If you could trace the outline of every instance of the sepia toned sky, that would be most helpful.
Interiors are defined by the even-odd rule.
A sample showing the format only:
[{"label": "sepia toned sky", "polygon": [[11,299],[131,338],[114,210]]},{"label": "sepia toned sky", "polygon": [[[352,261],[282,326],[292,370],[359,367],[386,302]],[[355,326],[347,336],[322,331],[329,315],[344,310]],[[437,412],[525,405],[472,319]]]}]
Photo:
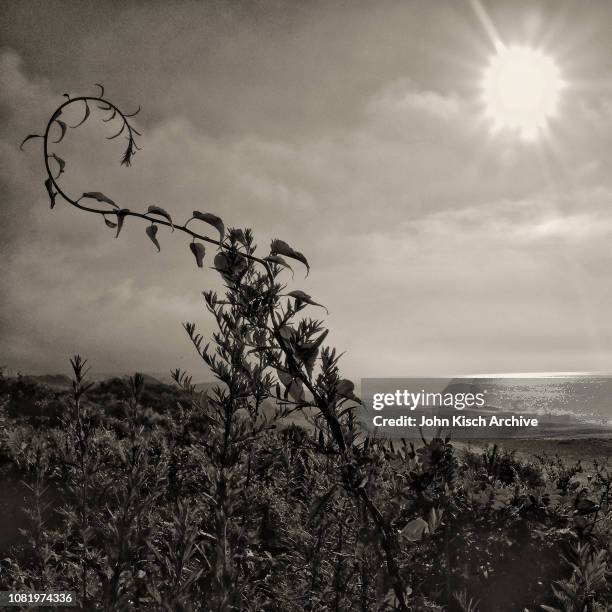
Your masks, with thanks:
[{"label": "sepia toned sky", "polygon": [[117,241],[100,220],[61,203],[49,210],[40,140],[18,149],[23,136],[41,130],[65,91],[75,95],[95,93],[94,82],[104,83],[108,98],[128,112],[142,106],[136,122],[143,135],[132,168],[119,167],[121,142],[104,140],[110,129],[99,114],[68,134],[56,150],[68,163],[62,183],[71,194],[101,190],[121,205],[138,211],[156,203],[184,221],[194,209],[218,213],[228,226],[252,227],[264,254],[272,238],[281,237],[308,256],[313,270],[306,280],[298,269],[293,285],[329,307],[330,341],[346,352],[343,371],[354,377],[561,371],[610,371],[612,362],[612,4],[606,1],[482,2],[487,14],[505,44],[526,44],[543,50],[555,60],[566,82],[557,116],[538,140],[526,142],[510,132],[492,132],[480,102],[482,74],[495,47],[470,1],[141,2],[23,1],[4,3],[0,32],[0,363],[18,371],[65,372],[69,355],[78,352],[88,357],[97,371],[168,371],[176,366],[191,370],[196,380],[207,378],[179,324],[195,320],[206,335],[212,328],[200,291],[221,286],[214,270],[196,268],[185,238],[160,229],[161,254],[148,241],[142,224],[130,219]]}]

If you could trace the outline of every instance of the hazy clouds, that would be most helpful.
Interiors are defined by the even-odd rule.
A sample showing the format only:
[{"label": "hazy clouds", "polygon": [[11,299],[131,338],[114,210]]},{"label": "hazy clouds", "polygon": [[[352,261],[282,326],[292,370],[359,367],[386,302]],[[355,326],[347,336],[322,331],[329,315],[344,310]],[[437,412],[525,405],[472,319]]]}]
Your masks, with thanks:
[{"label": "hazy clouds", "polygon": [[43,186],[44,169],[36,140],[22,154],[17,147],[24,134],[39,131],[63,93],[94,92],[93,82],[105,83],[108,97],[128,111],[141,104],[142,147],[130,169],[120,168],[118,143],[103,141],[109,127],[93,123],[70,133],[58,149],[68,163],[64,183],[72,193],[99,189],[134,210],[156,203],[183,219],[195,208],[220,214],[228,225],[253,227],[262,250],[280,236],[310,257],[312,276],[294,283],[330,308],[331,341],[348,351],[344,367],[352,377],[539,370],[608,370],[612,355],[611,292],[612,183],[608,157],[612,136],[612,99],[607,29],[612,23],[612,6],[594,2],[588,14],[581,3],[502,3],[488,6],[503,36],[545,42],[571,83],[548,142],[527,144],[504,135],[491,136],[478,106],[478,80],[491,48],[467,2],[287,3],[84,3],[22,2],[11,5],[4,16],[0,57],[0,117],[2,293],[0,304],[0,360],[13,368],[60,371],[71,352],[82,352],[101,370],[190,368],[203,379],[179,323],[194,319],[207,331],[211,323],[201,304],[201,289],[221,286],[213,271],[196,269],[184,239],[160,230],[161,254],[155,253],[140,224],[128,222],[118,241],[100,222],[61,203],[50,212]]}]

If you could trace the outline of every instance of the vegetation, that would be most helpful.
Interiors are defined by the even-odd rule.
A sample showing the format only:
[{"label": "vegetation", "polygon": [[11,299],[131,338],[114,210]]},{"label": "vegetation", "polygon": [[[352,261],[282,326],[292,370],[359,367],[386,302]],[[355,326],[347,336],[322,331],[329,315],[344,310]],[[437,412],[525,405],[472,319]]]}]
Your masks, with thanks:
[{"label": "vegetation", "polygon": [[[612,589],[607,581],[612,522],[610,502],[612,475],[605,465],[596,464],[585,481],[580,468],[545,459],[528,463],[494,446],[482,452],[458,452],[449,439],[423,440],[420,445],[364,437],[359,429],[353,383],[340,375],[338,351],[324,344],[327,332],[322,321],[305,316],[308,310],[322,306],[301,290],[288,291],[282,279],[290,270],[286,257],[309,266],[305,256],[280,240],[273,240],[269,255],[258,258],[251,230],[226,229],[219,216],[198,211],[184,224],[175,224],[167,211],[154,206],[142,214],[119,207],[103,193],[91,192],[74,201],[56,183],[66,164],[49,151],[51,130],[67,131],[60,112],[69,104],[83,104],[87,120],[92,103],[109,111],[109,121],[118,121],[129,142],[122,162],[129,163],[137,145],[129,117],[103,98],[99,96],[69,99],[52,116],[43,137],[48,191],[53,206],[57,196],[80,209],[101,215],[118,233],[128,216],[148,220],[147,234],[159,249],[158,225],[171,227],[191,236],[190,250],[201,268],[205,255],[204,242],[215,244],[214,267],[225,279],[225,296],[205,293],[205,303],[218,329],[207,344],[191,322],[184,327],[203,363],[219,382],[207,394],[198,390],[187,373],[177,370],[172,374],[178,389],[149,391],[138,373],[123,384],[94,385],[87,381],[85,363],[78,355],[72,359],[73,379],[71,394],[39,399],[38,389],[22,379],[2,381],[7,424],[0,441],[0,458],[7,481],[22,479],[28,487],[26,540],[15,544],[0,566],[0,588],[76,589],[83,609],[254,611],[388,610],[435,611],[517,610],[602,611],[612,607]],[[218,240],[193,232],[191,222],[203,221],[219,232]],[[308,426],[290,424],[290,415],[307,414]],[[18,392],[41,404],[39,411],[30,411]],[[83,199],[95,200],[105,208],[83,205]]]}]

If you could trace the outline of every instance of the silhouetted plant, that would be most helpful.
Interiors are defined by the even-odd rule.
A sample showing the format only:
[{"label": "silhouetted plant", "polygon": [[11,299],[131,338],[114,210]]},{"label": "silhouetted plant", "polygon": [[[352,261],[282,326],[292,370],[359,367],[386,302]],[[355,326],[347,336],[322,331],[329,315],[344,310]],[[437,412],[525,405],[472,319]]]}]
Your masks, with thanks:
[{"label": "silhouetted plant", "polygon": [[[261,398],[267,397],[274,382],[270,373],[263,374],[265,369],[272,368],[285,389],[281,400],[302,409],[312,407],[319,411],[325,422],[328,438],[324,438],[322,451],[335,449],[343,458],[341,485],[359,502],[363,503],[378,531],[392,587],[401,609],[405,609],[405,585],[396,560],[399,544],[395,531],[371,499],[364,485],[365,472],[359,461],[361,445],[357,443],[357,431],[345,430],[343,423],[351,409],[343,406],[346,402],[355,400],[352,383],[340,378],[336,350],[321,347],[327,333],[320,321],[303,319],[296,323],[296,316],[308,306],[321,306],[302,290],[293,290],[283,295],[285,286],[278,281],[280,271],[291,268],[284,257],[301,262],[309,271],[309,265],[305,256],[280,239],[272,240],[269,256],[255,257],[252,232],[233,229],[226,232],[224,222],[214,213],[197,211],[183,224],[175,223],[168,211],[152,204],[144,214],[120,207],[102,192],[86,192],[75,200],[63,190],[58,181],[66,167],[66,162],[51,150],[51,145],[60,142],[69,128],[61,118],[66,107],[76,104],[84,105],[84,115],[77,127],[90,117],[90,104],[110,113],[104,121],[120,123],[120,129],[109,138],[125,136],[127,143],[121,163],[128,166],[137,148],[136,138],[139,134],[130,121],[136,113],[126,114],[104,97],[104,89],[100,86],[100,95],[68,98],[51,116],[43,135],[30,135],[23,142],[39,137],[43,139],[44,159],[47,175],[45,185],[53,208],[58,197],[79,209],[102,216],[107,226],[115,229],[117,238],[126,219],[134,217],[148,221],[146,233],[159,251],[158,226],[163,225],[188,234],[193,238],[189,246],[198,266],[202,267],[205,254],[204,241],[218,248],[213,265],[222,276],[227,286],[226,302],[219,303],[214,294],[206,294],[207,305],[217,320],[219,331],[215,336],[217,355],[210,355],[201,347],[202,339],[191,324],[185,326],[199,353],[227,389],[218,389],[213,404],[223,407],[220,416],[224,425],[224,441],[220,450],[221,464],[225,465],[237,451],[230,434],[233,413],[248,397]],[[219,232],[219,240],[194,232],[189,225],[200,220]],[[245,349],[260,362],[252,366],[242,353]],[[90,200],[96,201],[105,207],[83,204]],[[314,373],[317,359],[321,360],[320,372]],[[51,132],[59,130],[57,140],[51,140]],[[230,366],[218,361],[218,357],[230,362]],[[289,298],[283,306],[281,297]],[[282,395],[278,385],[277,396]]]}]

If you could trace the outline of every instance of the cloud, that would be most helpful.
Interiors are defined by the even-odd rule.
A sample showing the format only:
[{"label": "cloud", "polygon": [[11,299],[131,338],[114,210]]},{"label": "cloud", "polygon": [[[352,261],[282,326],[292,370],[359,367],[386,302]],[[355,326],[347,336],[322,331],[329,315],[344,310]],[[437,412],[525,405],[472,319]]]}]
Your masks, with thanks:
[{"label": "cloud", "polygon": [[[111,97],[129,110],[141,103],[142,149],[129,170],[118,166],[121,142],[103,140],[112,131],[97,112],[92,121],[70,133],[57,150],[68,163],[63,183],[72,194],[99,189],[124,206],[140,210],[157,203],[184,220],[196,209],[220,214],[228,226],[253,226],[262,252],[272,238],[281,237],[306,253],[314,268],[308,280],[297,276],[294,284],[330,308],[331,341],[348,351],[344,367],[353,376],[505,371],[602,369],[609,360],[608,290],[611,180],[604,155],[608,138],[597,126],[597,102],[574,104],[571,125],[556,126],[552,140],[530,147],[502,135],[492,136],[474,100],[477,91],[461,85],[456,63],[425,51],[432,42],[420,29],[440,14],[420,8],[411,21],[403,9],[381,4],[377,9],[363,5],[350,16],[332,8],[265,14],[262,26],[253,25],[257,14],[214,16],[193,7],[173,16],[161,4],[148,13],[133,5],[112,28],[103,16],[99,28],[73,40],[76,50],[51,66],[59,51],[46,40],[21,40],[18,51],[4,50],[0,56],[0,151],[3,198],[4,299],[0,312],[2,361],[24,369],[57,370],[73,351],[87,355],[98,369],[165,370],[180,365],[206,377],[180,329],[181,321],[196,320],[208,334],[211,323],[202,306],[200,290],[222,286],[214,271],[196,268],[186,240],[160,229],[161,254],[156,253],[139,223],[129,219],[118,241],[101,221],[60,203],[50,212],[43,185],[43,169],[35,141],[24,154],[17,150],[22,136],[41,127],[66,88],[90,87],[92,80],[103,80]],[[449,37],[447,55],[462,41]],[[82,109],[75,109],[69,123],[77,123]]]},{"label": "cloud", "polygon": [[373,96],[370,102],[369,108],[371,115],[393,116],[397,118],[414,112],[422,114],[424,118],[430,116],[437,120],[450,121],[460,118],[464,105],[458,95],[453,93],[445,95],[438,92],[427,90],[419,90],[418,86],[407,79],[401,79],[397,82],[393,83],[377,95]]}]

